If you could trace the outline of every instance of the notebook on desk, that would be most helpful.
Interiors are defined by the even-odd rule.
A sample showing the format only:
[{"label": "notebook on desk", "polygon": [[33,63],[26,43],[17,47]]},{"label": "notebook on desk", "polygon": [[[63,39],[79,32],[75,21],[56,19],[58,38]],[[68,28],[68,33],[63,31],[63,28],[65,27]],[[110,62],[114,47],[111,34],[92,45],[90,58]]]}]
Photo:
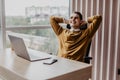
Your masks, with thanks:
[{"label": "notebook on desk", "polygon": [[17,56],[19,56],[23,58],[32,62],[33,61],[38,61],[48,59],[52,58],[51,57],[45,53],[41,53],[42,55],[41,56],[37,56],[33,55],[35,53],[32,51],[27,50],[27,49],[25,45],[24,40],[22,38],[11,35],[8,35],[9,39],[10,39],[11,45],[15,52]]}]

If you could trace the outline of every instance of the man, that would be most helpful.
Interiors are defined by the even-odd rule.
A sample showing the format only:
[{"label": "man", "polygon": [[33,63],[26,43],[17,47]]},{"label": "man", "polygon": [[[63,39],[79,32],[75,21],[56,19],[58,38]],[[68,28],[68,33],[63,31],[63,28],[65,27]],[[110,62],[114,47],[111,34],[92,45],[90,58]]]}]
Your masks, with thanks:
[{"label": "man", "polygon": [[[87,46],[91,40],[93,36],[99,27],[100,24],[102,20],[102,17],[99,15],[93,16],[89,18],[88,19],[88,23],[90,23],[88,27],[85,28],[87,29],[82,29],[83,26],[86,25],[86,22],[82,20],[82,16],[80,12],[74,12],[71,16],[69,20],[63,19],[65,18],[52,16],[50,18],[50,23],[54,31],[58,38],[59,42],[59,47],[58,56],[59,56],[70,59],[80,61],[84,61],[84,56],[86,52]],[[65,23],[70,25],[70,29],[66,29],[59,25],[59,23]]]}]

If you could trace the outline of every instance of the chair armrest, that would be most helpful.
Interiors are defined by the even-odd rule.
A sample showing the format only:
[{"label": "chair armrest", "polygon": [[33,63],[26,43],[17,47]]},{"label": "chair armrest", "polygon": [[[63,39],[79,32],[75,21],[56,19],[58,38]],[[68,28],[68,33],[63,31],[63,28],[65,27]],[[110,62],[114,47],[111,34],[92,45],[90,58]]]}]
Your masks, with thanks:
[{"label": "chair armrest", "polygon": [[91,61],[92,57],[84,57],[84,62],[90,64],[90,59]]},{"label": "chair armrest", "polygon": [[91,60],[93,58],[91,57],[86,57],[83,59],[87,59]]}]

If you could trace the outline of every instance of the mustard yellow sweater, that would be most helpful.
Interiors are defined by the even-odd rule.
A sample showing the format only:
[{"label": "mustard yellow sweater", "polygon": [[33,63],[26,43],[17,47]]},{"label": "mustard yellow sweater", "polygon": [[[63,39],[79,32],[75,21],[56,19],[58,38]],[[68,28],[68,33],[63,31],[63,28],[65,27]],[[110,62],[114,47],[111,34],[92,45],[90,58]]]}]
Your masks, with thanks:
[{"label": "mustard yellow sweater", "polygon": [[93,16],[89,18],[88,17],[88,22],[90,23],[87,29],[78,31],[71,31],[67,29],[66,29],[59,25],[59,23],[63,23],[63,19],[62,17],[58,17],[52,16],[50,18],[50,23],[53,29],[57,36],[59,41],[59,45],[58,56],[59,56],[70,59],[79,61],[83,61],[84,56],[86,52],[87,46],[89,42],[97,30],[102,20],[102,18],[99,14],[98,16]]}]

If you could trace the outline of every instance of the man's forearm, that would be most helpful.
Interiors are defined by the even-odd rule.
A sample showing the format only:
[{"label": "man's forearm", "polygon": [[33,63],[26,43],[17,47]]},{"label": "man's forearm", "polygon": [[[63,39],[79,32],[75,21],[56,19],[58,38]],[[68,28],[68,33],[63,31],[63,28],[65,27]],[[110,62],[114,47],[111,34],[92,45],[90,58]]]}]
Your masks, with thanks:
[{"label": "man's forearm", "polygon": [[63,23],[64,22],[62,17],[51,16],[50,18],[50,22]]},{"label": "man's forearm", "polygon": [[102,19],[102,16],[100,15],[96,15],[88,18],[88,23],[92,23],[94,20],[98,19]]},{"label": "man's forearm", "polygon": [[51,16],[50,19],[50,23],[55,33],[58,35],[61,33],[62,29],[60,25],[59,24],[59,23],[63,23],[63,19],[64,18],[60,17]]}]

